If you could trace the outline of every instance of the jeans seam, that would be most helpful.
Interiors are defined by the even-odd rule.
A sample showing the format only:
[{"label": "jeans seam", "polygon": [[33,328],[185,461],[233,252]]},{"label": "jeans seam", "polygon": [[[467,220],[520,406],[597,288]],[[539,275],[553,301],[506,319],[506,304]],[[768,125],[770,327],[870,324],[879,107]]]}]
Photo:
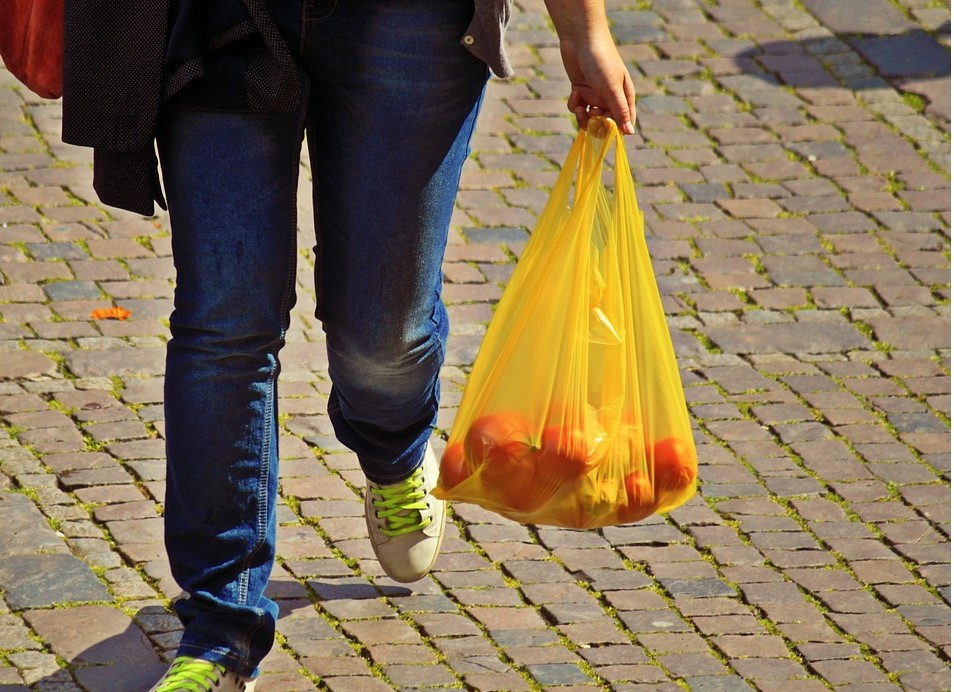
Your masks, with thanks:
[{"label": "jeans seam", "polygon": [[[249,591],[249,581],[252,558],[267,542],[267,524],[269,493],[268,489],[270,472],[269,456],[273,432],[273,421],[277,422],[276,399],[275,394],[280,366],[279,354],[290,324],[290,311],[296,276],[297,252],[297,203],[293,197],[289,203],[291,224],[289,234],[286,280],[279,306],[281,322],[278,345],[273,354],[275,363],[269,376],[260,456],[259,460],[260,470],[257,489],[256,540],[253,547],[246,556],[240,576],[239,602],[247,606]],[[294,170],[298,165],[298,156],[292,159],[291,166]],[[302,114],[298,126],[300,132],[305,118]]]}]

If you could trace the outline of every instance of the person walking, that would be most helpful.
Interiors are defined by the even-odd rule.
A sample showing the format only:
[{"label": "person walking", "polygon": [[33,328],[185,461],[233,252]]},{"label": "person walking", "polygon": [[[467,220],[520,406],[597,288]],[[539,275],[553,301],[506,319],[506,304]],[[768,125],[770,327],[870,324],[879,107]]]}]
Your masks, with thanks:
[{"label": "person walking", "polygon": [[[94,148],[94,187],[103,203],[150,216],[156,203],[169,209],[176,282],[165,375],[167,474],[164,510],[165,542],[173,575],[186,595],[174,604],[184,629],[174,663],[152,690],[252,690],[259,664],[273,645],[278,606],[264,594],[275,557],[280,356],[295,299],[297,243],[296,199],[302,142],[306,139],[313,178],[316,312],[326,336],[331,390],[327,409],[338,440],[355,452],[367,480],[365,506],[369,539],[384,572],[399,582],[419,581],[434,566],[443,536],[446,507],[431,495],[439,471],[428,441],[436,421],[448,320],[441,298],[441,265],[456,193],[488,78],[512,75],[503,44],[510,0],[66,0],[63,141]],[[547,0],[571,87],[567,104],[581,125],[594,113],[610,114],[625,133],[633,133],[634,86],[610,34],[602,0]]]}]

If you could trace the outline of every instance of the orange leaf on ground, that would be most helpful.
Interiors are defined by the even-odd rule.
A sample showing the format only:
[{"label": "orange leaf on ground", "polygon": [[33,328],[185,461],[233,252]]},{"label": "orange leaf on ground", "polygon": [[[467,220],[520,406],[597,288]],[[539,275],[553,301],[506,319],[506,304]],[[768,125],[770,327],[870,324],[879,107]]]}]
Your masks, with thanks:
[{"label": "orange leaf on ground", "polygon": [[91,313],[91,318],[97,320],[110,319],[125,320],[131,315],[131,311],[125,308],[117,306],[109,308],[94,309]]}]

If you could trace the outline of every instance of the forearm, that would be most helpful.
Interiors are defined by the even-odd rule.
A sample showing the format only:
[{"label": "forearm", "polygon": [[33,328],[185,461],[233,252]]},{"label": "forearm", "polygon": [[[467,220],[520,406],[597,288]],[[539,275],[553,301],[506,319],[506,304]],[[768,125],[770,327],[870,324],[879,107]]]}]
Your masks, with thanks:
[{"label": "forearm", "polygon": [[584,126],[590,115],[609,112],[625,134],[634,133],[633,120],[635,109],[635,98],[632,80],[615,44],[609,28],[603,0],[544,0],[560,40],[560,50],[571,85],[571,92],[567,103],[569,110],[575,114],[579,125]]},{"label": "forearm", "polygon": [[597,33],[602,33],[608,31],[608,24],[603,0],[545,0],[545,5],[560,39],[572,40]]}]

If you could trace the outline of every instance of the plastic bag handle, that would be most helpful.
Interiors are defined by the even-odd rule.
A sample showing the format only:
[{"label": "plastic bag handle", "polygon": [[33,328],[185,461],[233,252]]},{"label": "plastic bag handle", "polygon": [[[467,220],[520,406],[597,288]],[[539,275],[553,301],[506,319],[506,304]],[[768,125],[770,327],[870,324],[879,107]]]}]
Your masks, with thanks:
[{"label": "plastic bag handle", "polygon": [[[605,160],[614,144],[618,147],[622,146],[622,137],[613,121],[607,118],[601,116],[589,118],[587,130],[579,131],[567,155],[565,163],[561,169],[550,195],[539,218],[560,218],[568,208],[571,214],[584,214],[588,203],[594,203],[593,198],[599,185],[594,183],[591,178],[596,177],[598,183],[602,175]],[[624,179],[621,175],[630,176],[628,163],[623,159],[622,166],[616,165],[616,189],[623,189],[628,186],[619,184]],[[584,190],[585,196],[571,199],[571,192]],[[591,146],[594,141],[602,142],[598,147]],[[533,254],[532,243],[526,250]]]}]

